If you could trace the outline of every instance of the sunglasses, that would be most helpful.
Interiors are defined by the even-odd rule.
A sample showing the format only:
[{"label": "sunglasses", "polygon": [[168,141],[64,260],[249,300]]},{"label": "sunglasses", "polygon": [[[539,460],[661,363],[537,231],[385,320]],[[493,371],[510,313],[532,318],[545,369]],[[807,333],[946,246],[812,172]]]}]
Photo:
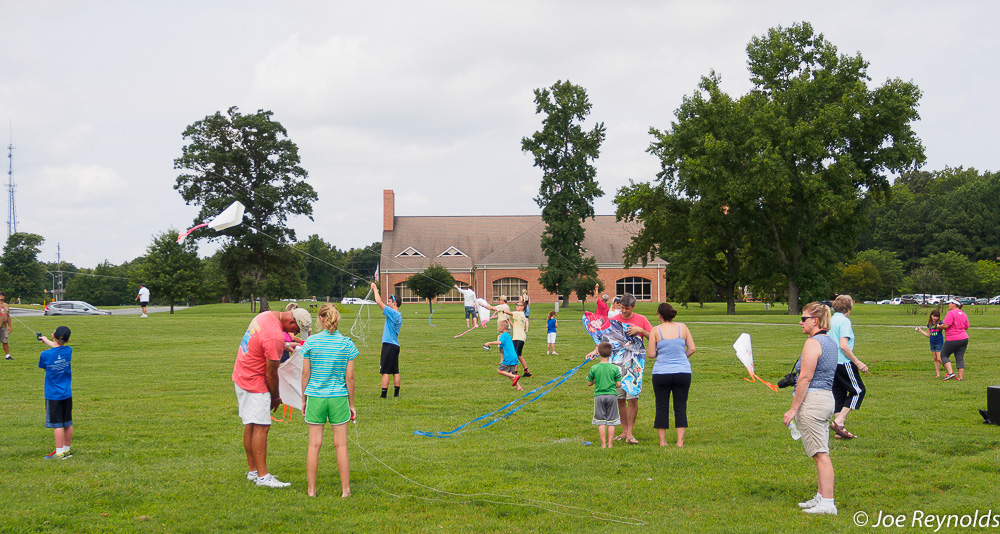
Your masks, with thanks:
[{"label": "sunglasses", "polygon": [[817,318],[814,316],[801,316],[801,321],[799,322],[803,322],[810,318]]}]

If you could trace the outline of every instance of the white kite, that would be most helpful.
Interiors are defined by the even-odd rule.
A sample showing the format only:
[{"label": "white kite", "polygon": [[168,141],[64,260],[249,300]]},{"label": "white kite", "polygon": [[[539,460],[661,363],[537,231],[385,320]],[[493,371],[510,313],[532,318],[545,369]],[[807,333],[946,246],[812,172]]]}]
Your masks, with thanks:
[{"label": "white kite", "polygon": [[487,324],[491,317],[489,306],[489,304],[486,300],[481,298],[476,298],[476,310],[478,314],[480,322],[481,327],[486,328]]},{"label": "white kite", "polygon": [[272,421],[291,422],[294,410],[303,411],[302,400],[302,387],[303,359],[296,345],[287,360],[281,363],[278,369],[279,393],[283,406],[282,418],[278,419],[272,416]]},{"label": "white kite", "polygon": [[751,342],[751,336],[747,333],[742,333],[733,345],[739,360],[744,364],[752,378],[744,378],[744,380],[752,382],[757,381],[761,382],[776,392],[778,387],[771,384],[757,376],[754,370],[753,354]]},{"label": "white kite", "polygon": [[189,235],[197,229],[204,227],[209,227],[217,231],[220,231],[238,225],[242,222],[245,211],[245,206],[237,200],[221,213],[208,222],[193,227],[178,235],[177,242],[181,243],[185,237]]}]

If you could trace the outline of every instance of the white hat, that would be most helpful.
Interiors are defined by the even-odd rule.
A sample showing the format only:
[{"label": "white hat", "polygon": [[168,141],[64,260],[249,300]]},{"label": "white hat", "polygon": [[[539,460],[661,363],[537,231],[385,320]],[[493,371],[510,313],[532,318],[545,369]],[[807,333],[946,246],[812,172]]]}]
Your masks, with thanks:
[{"label": "white hat", "polygon": [[311,316],[308,310],[301,308],[294,308],[291,312],[295,321],[299,327],[300,333],[299,337],[304,338],[308,336],[311,328]]},{"label": "white hat", "polygon": [[957,299],[953,298],[952,298],[947,301],[947,304],[954,304],[959,306],[963,305]]}]

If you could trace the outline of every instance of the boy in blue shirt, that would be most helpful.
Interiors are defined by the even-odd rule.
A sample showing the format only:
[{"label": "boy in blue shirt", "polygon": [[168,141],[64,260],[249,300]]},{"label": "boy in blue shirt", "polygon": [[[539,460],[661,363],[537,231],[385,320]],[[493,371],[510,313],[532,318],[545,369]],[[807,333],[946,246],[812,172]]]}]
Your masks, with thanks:
[{"label": "boy in blue shirt", "polygon": [[510,324],[505,319],[497,322],[497,328],[499,335],[498,340],[486,343],[482,346],[487,349],[493,345],[500,345],[502,352],[502,360],[497,372],[501,375],[512,379],[512,386],[519,391],[524,390],[518,383],[520,377],[516,371],[519,362],[517,354],[513,344],[513,340],[509,332]]},{"label": "boy in blue shirt", "polygon": [[38,334],[38,340],[51,347],[41,353],[38,366],[46,371],[44,386],[46,405],[46,428],[53,428],[56,450],[43,457],[47,459],[59,459],[64,460],[72,457],[70,450],[73,430],[72,415],[71,368],[72,348],[66,345],[70,338],[70,328],[61,325],[53,332],[51,340]]},{"label": "boy in blue shirt", "polygon": [[402,315],[398,310],[400,305],[395,295],[389,295],[387,304],[382,301],[377,285],[373,282],[371,286],[375,300],[382,310],[385,317],[381,351],[380,370],[382,381],[381,398],[387,398],[387,394],[390,374],[393,378],[394,384],[394,397],[399,397],[399,391],[401,384],[401,380],[399,372],[399,358],[400,348],[398,337],[402,322]]},{"label": "boy in blue shirt", "polygon": [[603,342],[598,345],[597,350],[601,361],[591,367],[588,374],[588,385],[594,386],[594,416],[591,424],[598,426],[598,430],[602,448],[611,448],[615,429],[620,423],[617,401],[617,389],[621,383],[621,371],[619,367],[609,361],[613,349],[610,343]]}]

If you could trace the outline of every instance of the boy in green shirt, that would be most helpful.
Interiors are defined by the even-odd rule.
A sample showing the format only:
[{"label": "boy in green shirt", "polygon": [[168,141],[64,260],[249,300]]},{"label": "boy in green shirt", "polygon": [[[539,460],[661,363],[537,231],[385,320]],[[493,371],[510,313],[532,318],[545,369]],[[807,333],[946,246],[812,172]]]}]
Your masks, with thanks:
[{"label": "boy in green shirt", "polygon": [[616,365],[610,363],[609,359],[612,353],[611,343],[603,342],[596,348],[601,361],[591,367],[588,374],[588,385],[594,386],[594,403],[595,409],[592,424],[597,425],[602,448],[611,448],[615,429],[620,423],[617,399],[617,387],[620,387],[622,377],[620,368]]}]

